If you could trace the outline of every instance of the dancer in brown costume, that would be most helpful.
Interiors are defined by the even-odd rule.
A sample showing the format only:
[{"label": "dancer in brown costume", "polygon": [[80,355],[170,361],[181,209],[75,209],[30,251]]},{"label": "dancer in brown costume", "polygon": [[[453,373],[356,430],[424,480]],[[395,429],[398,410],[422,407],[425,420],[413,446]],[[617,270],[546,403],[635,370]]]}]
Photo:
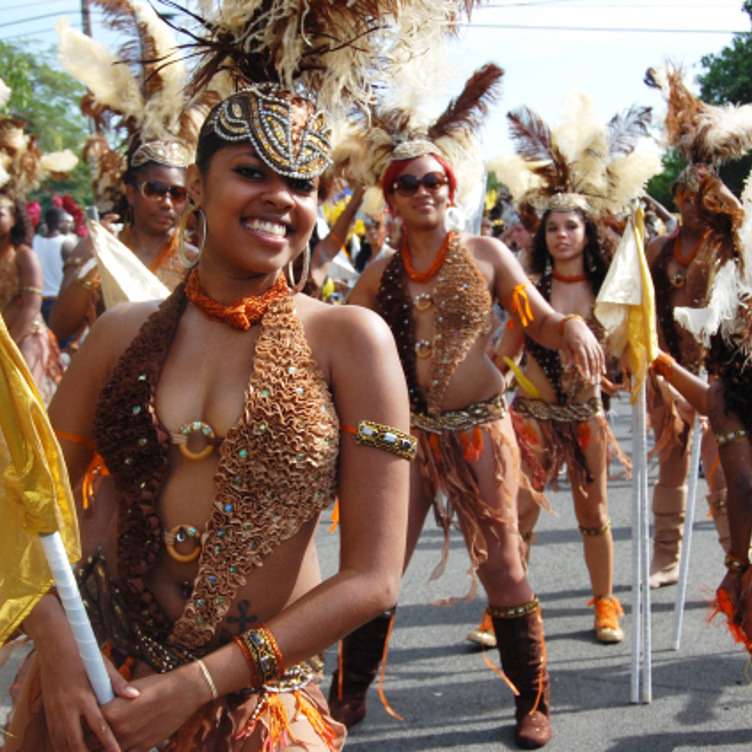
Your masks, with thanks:
[{"label": "dancer in brown costume", "polygon": [[[241,80],[248,85],[215,107],[201,131],[197,164],[188,169],[187,186],[202,229],[200,259],[187,280],[162,304],[122,304],[100,317],[75,358],[51,411],[72,479],[80,477],[96,447],[116,478],[119,509],[102,541],[84,541],[89,550],[101,542],[99,552],[80,572],[81,587],[104,650],[110,655],[116,699],[99,709],[90,689],[57,598],[46,594],[23,624],[37,647],[5,739],[7,750],[85,750],[84,733],[112,752],[123,749],[254,751],[270,749],[332,750],[341,748],[345,730],[326,716],[326,702],[316,687],[317,653],[395,602],[404,555],[410,458],[415,456],[415,439],[409,435],[409,403],[393,339],[382,319],[363,309],[332,307],[290,291],[282,270],[306,247],[315,223],[319,177],[328,164],[331,146],[326,118],[309,100],[269,81],[261,61],[277,56],[264,47],[248,59],[248,44],[238,45],[244,52]],[[283,39],[285,24],[309,23],[306,39],[355,27],[361,55],[372,23],[347,6],[336,6],[334,19],[306,3],[299,16],[282,19],[273,39]],[[341,551],[339,572],[322,582],[314,542],[319,516],[336,494],[340,501]],[[274,115],[291,142],[272,142],[252,114],[260,109]],[[232,33],[217,17],[210,26],[225,45]],[[317,56],[313,70],[318,77],[324,64]],[[299,78],[290,87],[311,89]],[[375,39],[372,61],[382,45]],[[344,83],[331,87],[341,97]]]},{"label": "dancer in brown costume", "polygon": [[[517,187],[511,192],[516,202],[541,212],[541,222],[534,238],[529,271],[541,295],[559,312],[583,318],[605,349],[607,342],[606,332],[593,313],[595,299],[606,274],[617,238],[610,229],[613,219],[641,192],[646,181],[661,168],[657,151],[646,137],[651,110],[634,107],[606,122],[593,118],[593,102],[582,93],[568,96],[558,126],[551,128],[533,111],[523,107],[507,115],[518,155],[494,162],[498,178]],[[584,383],[579,374],[567,372],[557,352],[544,348],[517,327],[507,328],[494,356],[501,370],[517,375],[517,395],[511,409],[523,460],[523,466],[533,488],[541,493],[566,465],[593,595],[588,605],[595,606],[594,633],[599,642],[616,643],[625,637],[618,621],[623,609],[613,593],[613,542],[607,501],[607,467],[609,447],[629,472],[632,464],[619,447],[605,417],[601,388],[614,389],[605,376],[599,385]],[[526,556],[540,507],[528,490],[520,490],[520,531]],[[515,364],[523,347],[528,355],[524,371]],[[602,144],[598,160],[592,160],[592,143]]]},{"label": "dancer in brown costume", "polygon": [[[603,368],[603,352],[584,322],[555,313],[533,288],[511,252],[495,238],[448,233],[444,223],[456,190],[455,174],[440,146],[439,132],[430,130],[394,145],[380,185],[392,212],[402,220],[406,237],[400,253],[366,267],[348,302],[374,309],[384,317],[396,338],[412,404],[412,424],[419,441],[418,460],[412,471],[406,568],[431,507],[448,540],[442,557],[447,557],[449,531],[455,521],[462,531],[472,562],[470,598],[476,593],[476,573],[486,590],[504,671],[516,688],[516,739],[522,748],[539,748],[551,740],[549,684],[539,603],[527,581],[519,553],[516,519],[519,456],[502,390],[502,378],[485,353],[491,328],[493,299],[501,300],[520,326],[550,347],[563,349],[588,382],[597,381]],[[386,636],[388,616],[383,616],[343,640],[341,665],[333,677],[330,700],[333,715],[349,726],[365,717],[365,692],[376,671]],[[501,74],[494,66],[485,66],[465,88],[484,80],[486,96]],[[357,652],[361,644],[369,644],[367,657]],[[439,490],[448,497],[445,505],[440,499]]]},{"label": "dancer in brown costume", "polygon": [[[710,231],[727,221],[729,209],[741,213],[741,205],[708,165],[743,155],[750,148],[749,139],[737,138],[731,131],[725,135],[723,117],[708,118],[712,109],[692,96],[684,84],[681,71],[668,68],[647,71],[646,83],[661,89],[668,103],[666,127],[669,142],[678,148],[689,165],[672,185],[672,195],[682,218],[680,228],[667,236],[659,236],[648,246],[647,253],[656,292],[656,308],[660,346],[685,368],[696,374],[705,369],[706,349],[673,317],[676,307],[702,308],[707,305],[709,292],[713,282],[718,243],[731,241],[727,227],[725,241]],[[653,498],[654,524],[654,549],[650,572],[650,585],[655,588],[677,583],[687,500],[687,480],[691,440],[696,412],[663,379],[653,374],[648,383],[648,404],[660,467]],[[707,500],[722,548],[727,552],[730,542],[726,505],[726,480],[710,425],[704,421],[701,455],[709,492]],[[712,175],[701,200],[699,190],[705,178]],[[719,116],[721,108],[714,108]]]}]

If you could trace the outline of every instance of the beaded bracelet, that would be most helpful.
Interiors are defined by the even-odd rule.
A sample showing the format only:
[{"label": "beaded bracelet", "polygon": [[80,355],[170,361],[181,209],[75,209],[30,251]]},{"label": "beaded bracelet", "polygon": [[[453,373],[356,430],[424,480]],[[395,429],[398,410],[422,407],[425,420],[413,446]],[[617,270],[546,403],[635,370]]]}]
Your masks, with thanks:
[{"label": "beaded bracelet", "polygon": [[583,317],[578,314],[573,313],[565,316],[560,320],[557,326],[559,334],[563,336],[564,325],[565,325],[567,321],[574,319],[578,320],[584,323]]},{"label": "beaded bracelet", "polygon": [[651,369],[655,371],[659,375],[667,379],[669,379],[671,375],[673,367],[676,361],[672,356],[664,352],[660,352],[651,365]]},{"label": "beaded bracelet", "polygon": [[241,651],[251,672],[252,684],[255,687],[269,684],[284,675],[285,667],[281,652],[270,630],[263,624],[259,624],[256,628],[249,630],[234,638],[234,641]]},{"label": "beaded bracelet", "polygon": [[31,293],[35,295],[42,295],[42,289],[35,286],[25,285],[20,288],[22,292],[27,292]]},{"label": "beaded bracelet", "polygon": [[726,568],[731,571],[742,575],[750,566],[749,562],[745,562],[735,556],[729,552],[726,554],[725,563]]}]

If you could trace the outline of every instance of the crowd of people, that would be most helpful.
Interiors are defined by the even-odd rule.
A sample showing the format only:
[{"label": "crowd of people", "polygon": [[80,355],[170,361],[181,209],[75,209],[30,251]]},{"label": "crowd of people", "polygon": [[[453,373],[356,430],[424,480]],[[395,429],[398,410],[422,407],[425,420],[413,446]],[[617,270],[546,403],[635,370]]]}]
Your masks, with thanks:
[{"label": "crowd of people", "polygon": [[[203,19],[194,39],[200,62],[188,80],[166,23],[149,6],[126,2],[112,13],[128,16],[146,59],[123,58],[122,99],[113,96],[112,70],[96,70],[94,42],[61,25],[61,61],[89,87],[85,112],[97,112],[97,131],[85,148],[105,237],[129,260],[126,303],[111,292],[119,273],[96,238],[71,235],[71,216],[57,206],[46,211],[43,231],[34,234],[23,197],[32,184],[15,172],[8,142],[0,187],[0,312],[46,403],[77,496],[84,556],[77,569],[79,587],[110,673],[116,699],[98,707],[56,591],[46,592],[15,628],[34,643],[15,683],[5,750],[341,750],[349,728],[366,717],[366,699],[399,619],[398,589],[431,509],[446,539],[440,569],[447,563],[451,530],[459,528],[471,562],[469,591],[448,600],[473,600],[480,584],[488,601],[482,622],[469,638],[498,648],[503,673],[514,690],[515,738],[523,749],[543,748],[553,735],[543,609],[526,574],[534,529],[548,489],[566,471],[590,581],[596,643],[623,641],[621,605],[613,592],[614,546],[607,505],[610,458],[632,467],[608,426],[608,403],[630,379],[593,307],[632,208],[641,201],[654,218],[646,245],[656,296],[660,354],[648,378],[649,412],[660,469],[653,496],[654,542],[650,587],[676,584],[687,499],[689,447],[698,414],[711,511],[728,571],[717,596],[734,634],[752,649],[743,619],[750,577],[752,283],[743,204],[722,184],[715,165],[746,149],[708,138],[708,108],[689,94],[677,70],[650,71],[649,81],[667,95],[669,141],[680,146],[687,165],[671,187],[678,218],[644,194],[646,182],[662,168],[648,129],[650,111],[636,107],[606,123],[585,118],[592,108],[584,95],[567,105],[576,128],[551,128],[528,109],[508,115],[517,154],[488,165],[504,186],[475,228],[466,227],[461,206],[483,178],[476,140],[504,73],[493,63],[479,69],[441,115],[431,122],[383,95],[393,73],[381,53],[386,41],[410,55],[465,4],[415,8],[375,2],[365,16],[357,2],[281,13],[275,2],[239,14],[228,0]],[[338,572],[322,580],[315,547],[317,521],[335,501],[341,550]],[[320,689],[323,650],[341,643],[327,701]],[[129,131],[123,150],[109,146],[103,134],[114,117]],[[165,287],[163,301],[139,296],[154,280]],[[307,52],[285,42],[293,30],[312,43]],[[327,224],[321,206],[336,193],[340,204]],[[332,131],[329,119],[350,115],[349,128]],[[390,13],[391,25],[373,24],[372,13]]]}]

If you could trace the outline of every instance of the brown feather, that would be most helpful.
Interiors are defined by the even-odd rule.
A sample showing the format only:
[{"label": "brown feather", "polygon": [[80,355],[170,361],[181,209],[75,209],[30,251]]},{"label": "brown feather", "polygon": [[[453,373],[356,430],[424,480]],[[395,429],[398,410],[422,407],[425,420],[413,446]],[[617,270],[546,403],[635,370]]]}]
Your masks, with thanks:
[{"label": "brown feather", "polygon": [[428,136],[430,140],[435,141],[445,136],[451,135],[459,131],[477,131],[481,126],[491,104],[496,100],[499,94],[500,84],[504,71],[492,63],[488,63],[476,71],[466,83],[460,95],[451,101],[444,112],[428,130]]},{"label": "brown feather", "polygon": [[510,136],[519,155],[531,164],[530,170],[546,182],[546,193],[550,195],[558,191],[566,190],[569,182],[569,165],[567,160],[552,140],[551,130],[538,114],[524,106],[506,115],[510,125]]}]

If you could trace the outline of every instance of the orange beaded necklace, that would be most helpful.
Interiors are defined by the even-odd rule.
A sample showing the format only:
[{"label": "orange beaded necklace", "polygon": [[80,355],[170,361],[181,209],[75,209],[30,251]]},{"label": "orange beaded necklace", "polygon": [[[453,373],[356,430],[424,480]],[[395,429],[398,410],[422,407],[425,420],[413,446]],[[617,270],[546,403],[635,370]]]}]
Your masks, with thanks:
[{"label": "orange beaded necklace", "polygon": [[687,266],[692,263],[702,242],[707,238],[710,233],[708,229],[696,243],[690,252],[687,258],[685,260],[681,255],[681,230],[679,233],[674,242],[674,246],[673,251],[675,260],[680,264],[684,266]]},{"label": "orange beaded necklace", "polygon": [[290,292],[288,284],[283,274],[279,275],[273,285],[263,295],[256,297],[241,298],[226,307],[206,295],[201,288],[197,269],[193,269],[188,279],[185,290],[188,301],[194,305],[210,320],[224,323],[241,330],[248,330],[254,324],[259,322],[273,300],[280,299],[288,296]]},{"label": "orange beaded necklace", "polygon": [[448,233],[432,264],[427,270],[417,273],[412,265],[412,257],[409,249],[407,235],[405,238],[401,250],[401,257],[407,274],[410,279],[417,283],[425,283],[431,280],[440,269],[444,263],[449,245],[454,233]]},{"label": "orange beaded necklace", "polygon": [[566,283],[575,283],[585,281],[587,277],[585,273],[577,275],[568,276],[563,274],[559,272],[554,268],[552,268],[552,277],[557,280]]}]

